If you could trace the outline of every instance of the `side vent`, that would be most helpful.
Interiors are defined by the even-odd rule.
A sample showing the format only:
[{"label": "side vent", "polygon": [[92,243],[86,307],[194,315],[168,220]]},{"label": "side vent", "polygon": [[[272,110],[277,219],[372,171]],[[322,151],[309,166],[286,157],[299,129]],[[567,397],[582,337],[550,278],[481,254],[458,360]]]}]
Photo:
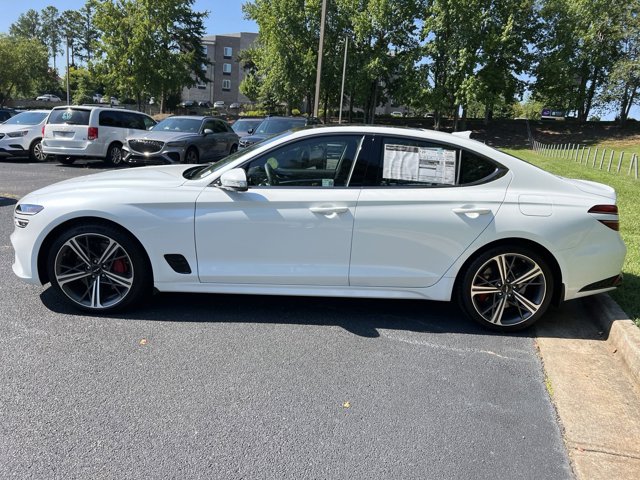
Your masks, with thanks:
[{"label": "side vent", "polygon": [[188,262],[184,256],[180,254],[165,254],[164,257],[169,265],[176,272],[182,274],[191,274],[192,271]]}]

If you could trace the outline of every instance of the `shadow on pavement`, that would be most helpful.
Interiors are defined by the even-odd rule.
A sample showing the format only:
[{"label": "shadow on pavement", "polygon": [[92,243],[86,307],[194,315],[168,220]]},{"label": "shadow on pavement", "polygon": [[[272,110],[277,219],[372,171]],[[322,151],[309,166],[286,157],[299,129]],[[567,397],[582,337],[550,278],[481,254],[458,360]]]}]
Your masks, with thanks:
[{"label": "shadow on pavement", "polygon": [[[115,318],[135,321],[252,323],[338,326],[358,336],[372,338],[380,337],[378,329],[436,333],[454,333],[480,335],[504,335],[486,329],[466,318],[454,303],[419,300],[398,300],[245,295],[162,293],[153,296],[144,304],[121,313],[117,312],[101,316],[106,319]],[[579,300],[558,307],[552,307],[533,329],[507,334],[513,336],[534,338],[539,336],[587,339],[599,338],[589,322],[575,323],[576,309],[582,308]],[[48,288],[41,295],[41,300],[47,308],[56,313],[78,316],[91,315],[72,308],[59,298],[52,288]]]}]

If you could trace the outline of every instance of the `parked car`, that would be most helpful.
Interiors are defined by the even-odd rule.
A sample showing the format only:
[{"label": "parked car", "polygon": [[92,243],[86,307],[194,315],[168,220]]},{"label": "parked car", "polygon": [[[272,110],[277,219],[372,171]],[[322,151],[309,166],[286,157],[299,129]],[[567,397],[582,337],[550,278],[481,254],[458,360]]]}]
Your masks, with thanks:
[{"label": "parked car", "polygon": [[187,108],[193,107],[196,106],[196,102],[192,100],[185,100],[187,101],[183,101],[178,104],[178,107]]},{"label": "parked car", "polygon": [[225,102],[223,101],[215,101],[213,105],[213,108],[216,109],[224,109],[225,107]]},{"label": "parked car", "polygon": [[235,121],[231,126],[235,133],[241,138],[249,135],[254,132],[256,128],[257,128],[264,119],[265,118],[259,117],[252,118],[247,117],[243,117]]},{"label": "parked car", "polygon": [[213,104],[209,101],[200,101],[199,103],[198,101],[198,106],[204,108],[212,108],[213,106]]},{"label": "parked car", "polygon": [[242,137],[239,146],[241,149],[262,141],[269,137],[285,131],[311,125],[316,125],[320,123],[318,119],[311,117],[282,117],[274,116],[265,118],[255,130],[246,136]]},{"label": "parked car", "polygon": [[6,121],[16,114],[17,113],[15,110],[11,109],[0,109],[0,124],[4,123]]},{"label": "parked car", "polygon": [[60,298],[78,309],[99,313],[125,308],[137,303],[154,288],[161,292],[239,293],[442,300],[455,299],[470,318],[487,327],[509,332],[527,327],[542,317],[550,304],[613,290],[619,283],[626,250],[620,235],[615,190],[600,183],[559,177],[481,143],[447,133],[426,130],[369,126],[346,126],[298,130],[273,137],[213,164],[200,166],[172,165],[102,173],[51,185],[21,198],[14,211],[15,229],[10,238],[15,252],[14,273],[33,285],[50,282]]},{"label": "parked car", "polygon": [[132,135],[128,137],[123,147],[124,161],[132,165],[151,164],[187,163],[193,164],[218,160],[237,150],[239,138],[225,121],[207,116],[172,116],[161,121],[151,131]]},{"label": "parked car", "polygon": [[27,156],[33,161],[46,161],[47,155],[43,152],[41,143],[43,126],[49,113],[47,110],[33,110],[19,113],[6,121],[0,125],[0,157],[14,156],[19,157],[23,157]]},{"label": "parked car", "polygon": [[235,102],[230,104],[229,109],[236,110],[241,108],[242,107],[241,103]]},{"label": "parked car", "polygon": [[36,96],[36,100],[41,101],[57,102],[61,102],[62,101],[60,97],[56,95],[52,94],[44,94],[37,97]]},{"label": "parked car", "polygon": [[102,96],[99,101],[99,103],[103,104],[118,105],[120,104],[119,100],[115,97],[111,96],[112,97],[106,97]]},{"label": "parked car", "polygon": [[96,93],[92,96],[93,102],[98,103],[102,103],[103,95],[98,93]]},{"label": "parked car", "polygon": [[146,114],[129,110],[95,106],[64,106],[53,108],[44,128],[42,144],[44,154],[57,156],[58,161],[65,164],[70,164],[81,157],[102,159],[111,166],[119,165],[122,160],[122,146],[128,136],[140,131],[145,131],[157,123]]}]

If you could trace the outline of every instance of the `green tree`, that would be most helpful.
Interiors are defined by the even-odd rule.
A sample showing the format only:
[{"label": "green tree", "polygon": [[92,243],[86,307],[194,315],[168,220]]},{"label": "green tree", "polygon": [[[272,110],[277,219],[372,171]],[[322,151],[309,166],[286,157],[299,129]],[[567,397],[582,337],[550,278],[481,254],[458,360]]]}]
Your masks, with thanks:
[{"label": "green tree", "polygon": [[0,105],[4,105],[7,100],[17,95],[30,96],[34,93],[37,80],[47,75],[47,67],[48,59],[46,49],[41,42],[33,38],[19,38],[0,35],[0,73]]},{"label": "green tree", "polygon": [[604,0],[545,0],[540,11],[542,21],[537,44],[538,62],[534,72],[536,79],[534,90],[536,97],[547,101],[553,107],[576,111],[578,120],[585,121],[589,117],[596,95],[604,85],[614,65],[620,56],[619,46],[620,38],[619,26],[623,20],[625,2]]},{"label": "green tree", "polygon": [[109,91],[116,91],[122,95],[137,98],[139,107],[146,94],[159,98],[164,112],[165,100],[169,94],[200,81],[206,82],[206,58],[201,40],[204,33],[203,21],[208,12],[194,12],[191,8],[195,0],[106,0],[95,4],[94,24],[100,33],[99,51],[101,55],[96,64],[96,68],[100,73]]},{"label": "green tree", "polygon": [[95,9],[94,0],[88,0],[83,7],[78,10],[81,18],[81,23],[80,34],[78,40],[78,57],[85,63],[90,64],[93,58],[93,52],[95,51],[97,42],[99,37],[98,31],[94,24],[94,19]]},{"label": "green tree", "polygon": [[50,57],[53,59],[53,67],[56,71],[56,58],[59,53],[62,53],[60,46],[61,46],[62,39],[59,10],[53,6],[47,6],[42,11],[40,16],[42,24],[42,39],[48,49]]},{"label": "green tree", "polygon": [[75,10],[64,10],[60,16],[60,27],[63,38],[63,43],[69,47],[70,49],[71,64],[75,66],[75,60],[79,50],[81,49],[84,23],[83,18],[80,12]]},{"label": "green tree", "polygon": [[42,26],[39,13],[35,9],[30,9],[18,17],[17,21],[10,26],[9,32],[11,36],[25,38],[31,38],[42,39]]}]

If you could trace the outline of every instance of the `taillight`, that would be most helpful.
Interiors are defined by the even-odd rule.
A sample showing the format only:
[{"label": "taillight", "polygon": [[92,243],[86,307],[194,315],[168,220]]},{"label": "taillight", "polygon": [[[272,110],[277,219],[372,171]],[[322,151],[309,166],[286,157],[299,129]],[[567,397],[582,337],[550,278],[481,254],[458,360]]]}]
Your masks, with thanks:
[{"label": "taillight", "polygon": [[43,138],[44,138],[45,132],[45,125],[43,124],[41,132]]},{"label": "taillight", "polygon": [[[592,207],[588,210],[588,213],[599,215],[607,215],[609,218],[597,218],[599,222],[615,231],[619,231],[618,207],[615,205],[611,205],[596,205]],[[610,218],[611,216],[615,216],[617,218]]]},{"label": "taillight", "polygon": [[88,140],[96,140],[98,137],[98,128],[96,127],[88,127]]}]

